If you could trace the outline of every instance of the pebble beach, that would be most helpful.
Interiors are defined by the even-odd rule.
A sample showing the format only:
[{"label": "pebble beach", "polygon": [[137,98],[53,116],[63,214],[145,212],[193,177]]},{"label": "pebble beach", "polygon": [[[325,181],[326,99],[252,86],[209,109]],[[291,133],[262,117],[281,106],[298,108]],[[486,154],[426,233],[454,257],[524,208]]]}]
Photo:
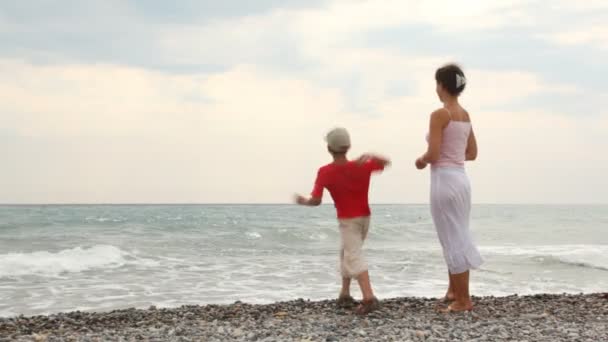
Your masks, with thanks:
[{"label": "pebble beach", "polygon": [[183,306],[178,308],[125,309],[108,312],[77,312],[61,313],[44,316],[0,318],[0,341],[234,341],[496,341],[608,341],[608,294],[555,295],[541,294],[529,296],[487,297],[475,297],[475,310],[465,313],[439,313],[437,299],[419,298],[395,298],[382,300],[380,309],[365,316],[357,316],[352,309],[339,309],[333,300],[319,301],[297,300],[264,305],[254,305],[238,302],[228,305]]}]

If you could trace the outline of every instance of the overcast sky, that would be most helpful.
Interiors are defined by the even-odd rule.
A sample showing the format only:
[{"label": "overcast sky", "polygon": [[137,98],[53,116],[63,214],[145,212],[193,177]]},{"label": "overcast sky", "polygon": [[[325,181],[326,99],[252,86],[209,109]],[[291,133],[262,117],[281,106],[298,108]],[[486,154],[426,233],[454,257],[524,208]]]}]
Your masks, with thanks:
[{"label": "overcast sky", "polygon": [[467,166],[473,185],[474,203],[608,203],[608,1],[534,0],[447,1],[431,0],[321,0],[197,1],[131,0],[0,1],[0,203],[217,202],[289,203],[293,192],[309,193],[318,167],[329,161],[322,136],[336,125],[351,130],[354,155],[372,150],[392,157],[394,166],[374,179],[370,199],[376,203],[428,203],[429,174],[415,170],[414,161],[424,150],[429,113],[440,106],[434,91],[434,70],[452,60],[463,66],[469,82],[460,102],[470,111],[479,146],[479,160]]}]

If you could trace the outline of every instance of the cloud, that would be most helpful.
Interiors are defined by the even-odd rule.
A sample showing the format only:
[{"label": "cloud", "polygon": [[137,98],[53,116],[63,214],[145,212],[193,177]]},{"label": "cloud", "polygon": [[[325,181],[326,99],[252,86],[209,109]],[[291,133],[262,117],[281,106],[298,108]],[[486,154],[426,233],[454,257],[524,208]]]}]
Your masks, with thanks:
[{"label": "cloud", "polygon": [[[15,170],[40,170],[39,154],[23,156],[25,147],[7,153],[7,161],[16,167],[13,174],[4,169],[5,193],[0,201],[9,202],[22,197],[23,184],[43,184],[49,191],[23,200],[28,201],[177,201],[252,201],[257,202],[286,200],[295,187],[281,186],[293,179],[303,179],[307,189],[315,166],[324,159],[322,136],[324,131],[337,123],[343,122],[339,94],[304,81],[268,78],[253,67],[242,66],[215,76],[184,75],[180,76],[134,68],[106,65],[40,66],[11,61],[1,61],[0,88],[9,100],[0,107],[3,119],[2,128],[29,150],[36,150],[30,142],[44,154],[52,154],[58,163],[45,159],[50,172],[19,172]],[[173,197],[169,191],[150,195],[159,187],[185,189],[184,181],[191,187]],[[90,192],[89,181],[98,177],[107,184],[102,190]],[[74,165],[79,165],[80,173],[68,179],[57,179],[51,175],[68,174]],[[175,179],[166,173],[167,163],[176,165],[174,176],[185,172],[187,176]],[[75,153],[63,151],[68,141],[79,142]],[[316,157],[309,153],[311,143],[322,152]],[[125,194],[124,187],[132,188],[133,192]],[[217,179],[225,179],[229,184],[221,184]]]},{"label": "cloud", "polygon": [[371,0],[357,1],[342,1],[338,0],[325,7],[304,11],[295,22],[300,31],[310,35],[323,34],[318,36],[319,38],[338,37],[342,34],[353,36],[360,32],[390,27],[398,27],[405,23],[412,24],[420,23],[429,25],[437,29],[446,30],[468,31],[476,29],[485,29],[499,27],[505,25],[513,25],[512,16],[518,6],[529,1],[519,0],[509,2],[466,0],[458,3],[435,0],[421,2],[412,0],[405,1],[391,0],[380,3]]},{"label": "cloud", "polygon": [[471,81],[467,83],[467,96],[475,99],[477,106],[481,108],[490,106],[495,107],[508,106],[512,103],[541,94],[550,94],[554,96],[579,94],[580,90],[571,85],[550,83],[545,81],[538,75],[530,72],[514,71],[498,71],[479,69],[474,69],[468,72],[468,77]]},{"label": "cloud", "polygon": [[[424,149],[429,113],[440,105],[435,96],[434,69],[448,61],[462,62],[469,81],[461,101],[472,114],[480,146],[480,160],[470,165],[476,202],[608,202],[603,174],[607,166],[597,153],[608,127],[603,105],[607,93],[599,75],[604,61],[598,53],[594,63],[577,49],[600,37],[592,30],[557,47],[538,39],[573,31],[575,25],[557,30],[554,21],[569,10],[591,15],[586,7],[559,8],[542,20],[531,9],[543,4],[537,1],[448,3],[440,1],[331,1],[307,6],[297,1],[284,6],[270,0],[253,9],[232,12],[226,3],[216,13],[188,15],[179,11],[165,15],[162,3],[110,1],[87,8],[76,2],[69,13],[47,1],[31,14],[23,3],[17,14],[8,10],[0,22],[4,47],[0,51],[0,140],[6,166],[0,172],[1,202],[286,202],[293,191],[309,192],[317,167],[328,161],[322,137],[327,130],[338,125],[348,127],[353,137],[353,154],[374,150],[394,158],[394,167],[375,179],[371,199],[376,202],[427,202],[428,175],[413,169],[413,161]],[[598,195],[590,199],[585,184],[593,179]],[[433,37],[424,49],[415,44],[417,37]],[[559,71],[554,71],[564,65],[580,66]],[[210,4],[188,4],[200,9]]]},{"label": "cloud", "polygon": [[604,52],[608,46],[608,41],[607,37],[608,27],[605,23],[608,18],[608,4],[604,1],[598,1],[594,0],[582,2],[564,1],[551,2],[547,8],[545,3],[539,2],[536,8],[538,10],[544,10],[548,14],[541,19],[535,34],[549,42],[560,46],[578,48],[585,47],[590,49]]},{"label": "cloud", "polygon": [[255,16],[216,21],[206,25],[179,25],[163,29],[159,36],[159,43],[166,59],[174,63],[199,64],[211,64],[230,65],[244,63],[261,62],[278,54],[277,50],[286,48],[289,37],[284,35],[290,32],[281,31],[281,24],[285,21],[282,10],[259,16]]},{"label": "cloud", "polygon": [[[604,10],[608,10],[608,3],[602,0],[590,0],[583,2],[576,2],[565,0],[560,0],[549,4],[551,9],[564,11],[571,14],[573,10],[576,14],[583,13],[587,13]],[[544,2],[540,2],[541,4]]]},{"label": "cloud", "polygon": [[205,0],[181,0],[178,5],[161,0],[128,0],[127,3],[138,12],[145,16],[157,21],[168,22],[189,22],[204,23],[209,20],[258,15],[277,8],[292,8],[299,9],[319,6],[326,1],[320,0],[259,0],[253,1],[225,0],[220,2]]},{"label": "cloud", "polygon": [[231,60],[206,61],[199,58],[191,63],[184,63],[183,56],[174,57],[172,53],[164,50],[164,32],[170,28],[175,28],[176,32],[187,31],[189,26],[200,28],[232,20],[245,20],[251,17],[263,17],[266,13],[274,10],[307,8],[321,5],[323,1],[312,1],[290,0],[286,1],[266,0],[246,2],[232,0],[219,2],[203,1],[182,1],[179,6],[159,1],[115,0],[86,2],[70,1],[43,0],[35,3],[24,2],[4,3],[0,5],[0,38],[4,43],[0,48],[0,54],[5,57],[24,58],[37,63],[63,63],[96,62],[122,64],[159,69],[170,69],[174,71],[186,71],[216,70],[226,65]]},{"label": "cloud", "polygon": [[572,46],[591,46],[600,49],[608,50],[608,25],[598,25],[587,27],[566,31],[559,31],[556,33],[547,36],[547,39],[559,45]]},{"label": "cloud", "polygon": [[[471,2],[471,7],[457,7],[438,1],[425,2],[391,1],[380,4],[372,1],[334,1],[322,7],[301,10],[277,9],[261,15],[224,20],[201,26],[194,25],[169,27],[160,35],[163,48],[176,63],[201,64],[254,64],[260,67],[314,82],[322,85],[340,88],[347,98],[347,108],[355,112],[363,112],[369,115],[380,115],[374,108],[389,94],[396,95],[399,91],[410,93],[417,91],[410,86],[423,78],[428,81],[423,87],[432,88],[432,73],[437,66],[452,60],[465,62],[465,68],[486,69],[484,76],[475,79],[484,85],[485,92],[481,98],[497,105],[508,105],[510,98],[504,94],[517,92],[531,99],[537,93],[574,94],[580,91],[580,87],[589,85],[560,84],[559,80],[542,83],[541,76],[521,68],[526,64],[521,58],[535,58],[517,53],[511,57],[522,62],[498,69],[496,75],[491,75],[492,63],[478,61],[468,46],[465,54],[458,48],[442,56],[430,51],[421,52],[414,48],[405,50],[395,46],[367,46],[377,37],[382,38],[383,30],[407,25],[426,25],[427,31],[439,34],[437,44],[442,44],[441,39],[451,41],[455,35],[464,34],[501,26],[511,27],[530,24],[525,21],[512,19],[513,14],[522,12],[533,1],[501,2]],[[402,41],[410,40],[404,31]],[[553,73],[548,69],[547,76],[553,77]],[[513,87],[507,93],[504,87]],[[469,59],[476,62],[466,63]]]},{"label": "cloud", "polygon": [[[428,123],[428,113],[438,106],[428,77],[415,80],[412,94],[395,97],[381,97],[375,107],[381,116],[369,117],[355,115],[347,110],[347,100],[339,89],[319,86],[316,82],[271,73],[250,65],[242,65],[216,75],[179,75],[123,66],[101,65],[40,66],[5,59],[0,64],[0,88],[9,100],[0,107],[5,132],[3,145],[8,167],[2,170],[3,189],[2,202],[72,202],[281,202],[288,201],[291,191],[308,192],[317,168],[328,160],[322,137],[325,131],[336,125],[347,126],[353,134],[353,155],[371,150],[387,154],[394,159],[394,167],[375,180],[372,200],[384,202],[426,202],[428,176],[413,169],[412,160],[425,149],[424,137]],[[480,106],[470,105],[481,147],[480,162],[470,168],[480,186],[476,201],[533,201],[542,199],[540,189],[560,188],[566,195],[553,198],[587,201],[575,185],[561,186],[559,180],[569,176],[585,177],[585,169],[564,167],[564,158],[577,165],[593,155],[590,138],[603,134],[592,119],[581,121],[540,111],[512,112],[483,111],[482,94],[473,81],[478,78],[519,80],[521,88],[536,92],[551,88],[536,84],[536,77],[474,71],[471,86],[472,103],[481,102]],[[501,88],[503,97],[513,99],[526,94],[510,87]],[[530,187],[515,194],[513,188],[522,184]]]},{"label": "cloud", "polygon": [[34,136],[99,136],[106,136],[132,134],[161,134],[169,128],[182,129],[192,127],[192,123],[200,120],[197,116],[179,117],[184,113],[194,113],[192,102],[183,101],[183,97],[200,95],[196,77],[168,75],[143,69],[108,65],[87,66],[83,65],[39,66],[12,60],[1,60],[0,64],[1,76],[0,88],[7,99],[2,106],[2,111],[11,115],[14,129],[21,135]]},{"label": "cloud", "polygon": [[512,13],[517,12],[515,6],[526,1],[516,1],[506,5],[501,2],[485,2],[468,0],[464,6],[460,3],[451,5],[443,1],[403,1],[391,0],[380,3],[373,1],[343,1],[337,0],[328,3],[324,6],[304,9],[275,9],[262,15],[230,18],[207,23],[203,25],[193,24],[168,26],[163,30],[160,40],[163,47],[174,54],[177,61],[207,63],[256,61],[260,62],[273,56],[294,55],[286,52],[280,53],[275,50],[290,50],[303,55],[303,60],[309,60],[313,63],[319,58],[326,58],[332,50],[356,45],[360,35],[365,32],[400,27],[403,23],[427,25],[429,30],[454,31],[462,32],[499,27],[505,25],[513,25]]}]

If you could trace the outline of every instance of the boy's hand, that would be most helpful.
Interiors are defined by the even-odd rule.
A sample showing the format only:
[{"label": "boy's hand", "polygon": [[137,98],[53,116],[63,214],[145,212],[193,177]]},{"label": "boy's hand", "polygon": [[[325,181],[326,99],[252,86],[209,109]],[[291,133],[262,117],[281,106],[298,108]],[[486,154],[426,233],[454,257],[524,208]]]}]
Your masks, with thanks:
[{"label": "boy's hand", "polygon": [[309,199],[301,195],[297,194],[294,195],[294,200],[296,204],[300,205],[304,205],[307,204],[308,200]]},{"label": "boy's hand", "polygon": [[313,206],[317,206],[321,204],[322,200],[321,198],[309,197],[302,196],[298,194],[294,195],[294,200],[298,205]]},{"label": "boy's hand", "polygon": [[378,163],[382,165],[384,167],[391,165],[391,161],[387,158],[383,156],[376,155],[376,154],[367,153],[360,156],[357,160],[357,162],[361,165],[369,161],[373,160]]},{"label": "boy's hand", "polygon": [[426,168],[427,164],[422,158],[421,156],[420,158],[416,159],[416,160],[415,164],[417,169],[421,170],[425,168]]}]

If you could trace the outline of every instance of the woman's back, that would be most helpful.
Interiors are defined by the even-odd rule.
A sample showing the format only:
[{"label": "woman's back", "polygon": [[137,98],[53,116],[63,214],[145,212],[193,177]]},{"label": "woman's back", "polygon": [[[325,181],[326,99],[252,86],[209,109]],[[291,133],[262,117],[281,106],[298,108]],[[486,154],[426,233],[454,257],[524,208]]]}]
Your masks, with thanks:
[{"label": "woman's back", "polygon": [[471,124],[467,113],[463,110],[454,111],[454,115],[447,109],[445,109],[450,117],[450,120],[443,130],[439,159],[431,167],[463,167],[466,159],[466,152],[469,136],[471,132]]}]

